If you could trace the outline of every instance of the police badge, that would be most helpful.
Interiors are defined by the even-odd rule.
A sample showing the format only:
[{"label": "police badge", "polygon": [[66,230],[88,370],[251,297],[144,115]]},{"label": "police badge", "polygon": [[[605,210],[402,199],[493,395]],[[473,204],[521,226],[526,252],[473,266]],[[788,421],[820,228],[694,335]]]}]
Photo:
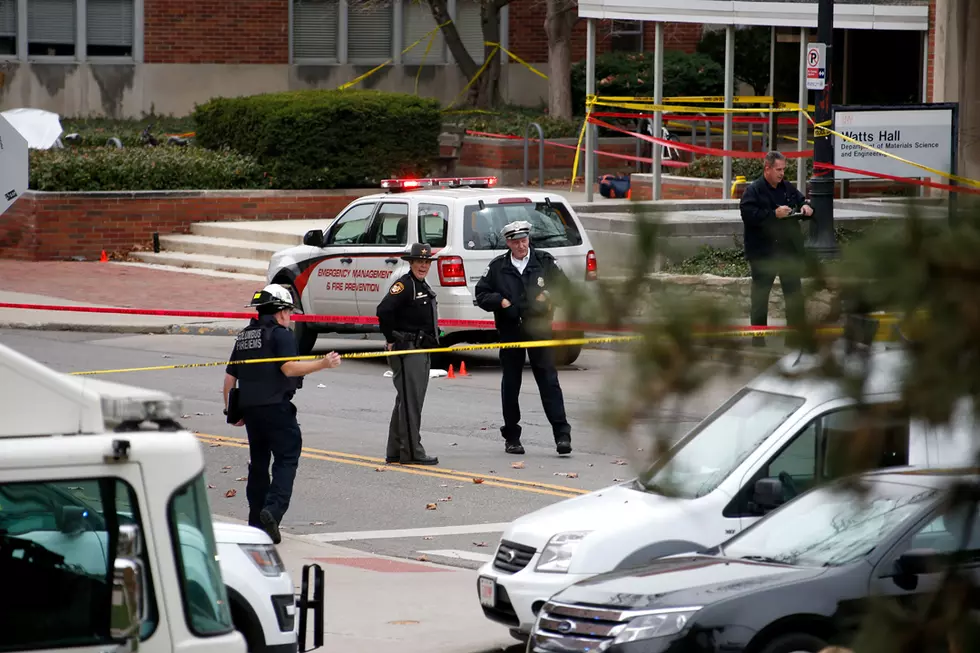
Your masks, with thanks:
[{"label": "police badge", "polygon": [[539,287],[544,287],[545,283],[544,278],[539,276],[537,280]]}]

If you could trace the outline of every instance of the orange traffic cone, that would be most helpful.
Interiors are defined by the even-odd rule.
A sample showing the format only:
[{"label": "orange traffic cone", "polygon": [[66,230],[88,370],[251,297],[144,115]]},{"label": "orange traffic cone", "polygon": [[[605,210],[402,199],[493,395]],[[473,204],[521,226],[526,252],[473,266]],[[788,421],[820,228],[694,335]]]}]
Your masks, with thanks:
[{"label": "orange traffic cone", "polygon": [[456,377],[452,363],[449,367],[448,374],[448,378],[456,378]]},{"label": "orange traffic cone", "polygon": [[461,361],[460,372],[460,376],[468,376],[468,374],[466,370],[465,361]]},{"label": "orange traffic cone", "polygon": [[108,260],[107,254],[106,254],[105,250],[102,250],[100,258],[100,262],[107,262]]}]

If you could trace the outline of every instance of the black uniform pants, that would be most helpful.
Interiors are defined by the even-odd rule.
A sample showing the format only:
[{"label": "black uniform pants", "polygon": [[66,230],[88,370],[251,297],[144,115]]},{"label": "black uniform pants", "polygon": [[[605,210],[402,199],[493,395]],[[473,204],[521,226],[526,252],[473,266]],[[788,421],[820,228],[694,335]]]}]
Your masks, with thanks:
[{"label": "black uniform pants", "polygon": [[[246,495],[249,505],[249,525],[262,528],[258,513],[267,508],[277,522],[281,521],[289,506],[302,446],[302,436],[296,417],[296,408],[290,401],[282,403],[244,408],[243,413],[249,444],[250,462],[246,488]],[[271,461],[272,472],[270,481],[269,469]]]},{"label": "black uniform pants", "polygon": [[529,359],[533,375],[538,388],[545,413],[551,425],[556,442],[561,438],[570,438],[570,426],[566,418],[563,396],[553,359],[552,350],[547,347],[535,347],[531,348],[502,348],[499,353],[502,372],[501,395],[504,424],[501,429],[504,439],[509,442],[518,442],[521,436],[519,397],[522,385],[525,356]]},{"label": "black uniform pants", "polygon": [[428,384],[431,363],[429,354],[414,354],[410,355],[390,356],[389,363],[393,372],[393,383],[397,393],[390,421],[386,457],[404,462],[420,459],[426,456],[420,434],[421,415]]},{"label": "black uniform pants", "polygon": [[801,282],[802,262],[791,258],[781,259],[773,259],[750,260],[751,278],[751,299],[750,318],[752,326],[767,326],[768,322],[769,300],[772,287],[777,276],[779,277],[785,303],[787,325],[791,327],[803,325],[805,317],[805,308]]}]

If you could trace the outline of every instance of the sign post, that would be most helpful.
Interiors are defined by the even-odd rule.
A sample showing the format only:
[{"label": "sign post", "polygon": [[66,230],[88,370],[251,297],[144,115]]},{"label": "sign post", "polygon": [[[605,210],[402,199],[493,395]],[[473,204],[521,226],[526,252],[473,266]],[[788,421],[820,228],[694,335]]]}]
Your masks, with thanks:
[{"label": "sign post", "polygon": [[[833,139],[819,126],[814,126],[814,170],[811,179],[811,206],[813,210],[807,247],[818,255],[824,257],[832,257],[838,253],[834,225],[834,201],[835,179],[833,169],[817,168],[818,163],[831,163],[833,159]],[[832,116],[832,68],[829,64],[832,58],[833,44],[834,0],[818,0],[817,43],[811,45],[807,53],[807,87],[816,89],[814,122],[828,124]]]},{"label": "sign post", "polygon": [[13,203],[28,190],[28,145],[26,139],[0,114],[0,215],[6,212]]}]

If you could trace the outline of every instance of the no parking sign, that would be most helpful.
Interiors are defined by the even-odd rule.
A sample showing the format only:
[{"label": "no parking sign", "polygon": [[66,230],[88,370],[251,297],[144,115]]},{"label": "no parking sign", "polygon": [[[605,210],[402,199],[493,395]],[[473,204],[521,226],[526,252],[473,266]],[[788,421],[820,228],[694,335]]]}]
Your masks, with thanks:
[{"label": "no parking sign", "polygon": [[826,46],[822,43],[815,43],[808,46],[806,57],[806,88],[809,90],[824,90],[826,83]]}]

